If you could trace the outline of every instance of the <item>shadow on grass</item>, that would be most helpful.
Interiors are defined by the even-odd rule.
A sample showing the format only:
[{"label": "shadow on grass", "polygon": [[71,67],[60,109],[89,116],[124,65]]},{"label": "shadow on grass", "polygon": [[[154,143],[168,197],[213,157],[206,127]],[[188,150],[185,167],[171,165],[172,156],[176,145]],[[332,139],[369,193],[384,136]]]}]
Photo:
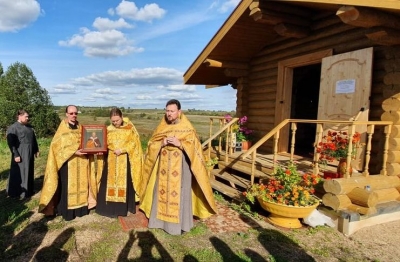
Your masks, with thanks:
[{"label": "shadow on grass", "polygon": [[[253,222],[250,225],[254,223],[259,226],[252,228],[258,232],[258,240],[261,245],[267,250],[270,255],[274,260],[272,261],[298,262],[296,261],[312,262],[316,260],[309,255],[293,240],[284,234],[274,229],[267,229],[262,227],[257,221],[250,217],[242,214],[240,214],[240,218],[245,222],[249,220]],[[264,260],[260,260],[260,255],[250,249],[245,249],[246,255],[253,259],[251,261],[266,261]]]},{"label": "shadow on grass", "polygon": [[218,238],[216,237],[212,237],[211,236],[210,241],[216,250],[218,252],[219,252],[223,259],[223,262],[233,262],[231,261],[239,262],[244,261],[232,251],[230,247],[224,242]]},{"label": "shadow on grass", "polygon": [[69,256],[69,252],[63,250],[64,245],[72,238],[75,232],[75,228],[68,228],[62,232],[53,242],[50,246],[45,247],[41,249],[36,253],[34,262],[35,261],[40,262],[55,261],[62,262],[67,261]]},{"label": "shadow on grass", "polygon": [[[21,254],[26,254],[29,258],[29,254],[35,251],[42,241],[48,230],[44,218],[39,221],[31,222],[29,221],[31,217],[35,212],[33,211],[36,207],[38,203],[38,199],[18,199],[7,197],[6,189],[0,190],[0,261],[8,261],[15,257],[21,256]],[[7,183],[9,169],[0,173],[0,177],[1,183]],[[39,183],[44,179],[40,178],[35,180],[35,189],[40,188]]]},{"label": "shadow on grass", "polygon": [[[118,262],[127,261],[138,261],[142,262],[147,261],[174,261],[174,259],[170,256],[168,252],[163,246],[150,231],[136,232],[136,235],[132,230],[129,234],[129,239],[120,253],[117,260]],[[138,239],[138,245],[141,249],[141,257],[133,259],[128,259],[128,256],[133,244]],[[155,248],[161,256],[161,259],[154,258],[152,254],[152,249]]]}]

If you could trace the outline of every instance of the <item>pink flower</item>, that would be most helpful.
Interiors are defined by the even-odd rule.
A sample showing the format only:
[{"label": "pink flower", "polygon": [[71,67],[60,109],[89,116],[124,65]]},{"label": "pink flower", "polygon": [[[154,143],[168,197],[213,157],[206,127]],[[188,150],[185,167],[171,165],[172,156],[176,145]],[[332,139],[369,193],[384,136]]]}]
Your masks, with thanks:
[{"label": "pink flower", "polygon": [[224,117],[227,122],[230,122],[232,120],[232,116],[230,114],[226,114]]}]

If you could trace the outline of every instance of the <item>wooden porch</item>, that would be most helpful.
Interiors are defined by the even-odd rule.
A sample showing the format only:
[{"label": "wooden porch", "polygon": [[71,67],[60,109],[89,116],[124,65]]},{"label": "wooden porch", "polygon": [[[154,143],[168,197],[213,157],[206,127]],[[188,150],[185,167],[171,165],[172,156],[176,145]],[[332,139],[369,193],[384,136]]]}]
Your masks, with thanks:
[{"label": "wooden porch", "polygon": [[[322,175],[318,161],[319,155],[316,148],[313,155],[307,156],[296,155],[296,132],[298,123],[312,123],[316,125],[315,146],[321,141],[324,131],[324,125],[328,124],[329,127],[341,125],[347,129],[349,137],[353,136],[357,125],[363,125],[365,129],[365,142],[361,169],[350,174],[348,169],[344,178],[326,180],[316,194],[323,201],[320,209],[336,221],[338,229],[345,234],[350,234],[363,227],[400,218],[400,178],[394,174],[394,170],[389,168],[388,158],[391,159],[390,153],[389,138],[393,122],[387,121],[331,121],[286,119],[258,141],[247,151],[236,151],[230,127],[237,118],[227,122],[221,118],[217,118],[219,125],[219,130],[213,133],[212,126],[215,118],[210,120],[210,138],[203,143],[204,153],[207,159],[218,157],[218,164],[210,172],[210,178],[211,184],[214,189],[235,201],[244,201],[243,192],[251,185],[265,179],[271,178],[277,165],[285,166],[291,161],[295,162],[299,171]],[[289,128],[291,137],[290,152],[278,152],[279,136],[284,128]],[[378,132],[382,133],[378,136],[386,138],[380,144],[383,148],[372,150],[378,144],[372,142],[373,135]],[[269,141],[272,146],[272,153],[256,150]],[[371,158],[375,167],[379,165],[377,172],[370,173]],[[350,142],[346,161],[350,162],[352,157],[351,152],[352,148]],[[336,165],[326,165],[323,170],[336,171]],[[381,152],[381,162],[375,155],[376,151]],[[375,216],[386,216],[380,220]],[[365,191],[366,185],[371,190]]]},{"label": "wooden porch", "polygon": [[[227,155],[225,150],[220,150],[217,145],[211,148],[211,158],[218,157],[218,163],[214,168],[210,170],[211,183],[213,188],[232,199],[238,201],[243,201],[243,193],[252,183],[252,173],[254,172],[254,182],[255,184],[261,180],[271,178],[274,171],[274,154],[257,153],[256,159],[254,163],[254,170],[252,172],[252,161],[247,158],[242,160],[241,155],[245,153],[244,151],[236,151]],[[297,165],[298,169],[304,172],[313,172],[313,159],[295,155],[293,158]],[[277,159],[281,165],[285,165],[290,161],[290,155],[286,153],[278,154]],[[329,166],[330,170],[334,171],[334,167]]]}]

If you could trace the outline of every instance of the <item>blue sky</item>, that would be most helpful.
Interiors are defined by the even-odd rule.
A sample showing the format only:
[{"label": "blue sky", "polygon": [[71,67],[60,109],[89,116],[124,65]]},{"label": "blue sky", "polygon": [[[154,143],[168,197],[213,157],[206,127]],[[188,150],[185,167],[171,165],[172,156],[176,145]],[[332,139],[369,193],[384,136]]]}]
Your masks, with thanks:
[{"label": "blue sky", "polygon": [[235,110],[236,98],[236,91],[229,86],[207,89],[203,86],[183,85],[183,74],[222,25],[240,0],[203,0],[185,1],[177,0],[139,1],[109,0],[0,0],[0,62],[5,70],[15,62],[23,63],[31,69],[42,87],[48,91],[54,105],[75,104],[81,106],[115,106],[135,108],[164,108],[166,101],[172,98],[180,99],[183,109]]}]

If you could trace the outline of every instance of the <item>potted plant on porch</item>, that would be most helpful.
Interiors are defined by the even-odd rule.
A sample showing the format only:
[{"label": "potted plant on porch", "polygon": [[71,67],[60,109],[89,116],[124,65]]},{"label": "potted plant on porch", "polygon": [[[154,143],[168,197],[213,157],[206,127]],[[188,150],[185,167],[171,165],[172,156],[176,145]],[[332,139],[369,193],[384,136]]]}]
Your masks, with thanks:
[{"label": "potted plant on porch", "polygon": [[[242,116],[236,123],[232,125],[232,131],[235,135],[237,145],[237,149],[241,150],[242,151],[246,151],[250,148],[252,144],[252,140],[253,130],[249,129],[246,125],[246,124],[248,120],[247,116]],[[226,119],[228,123],[232,118],[229,114],[225,116],[225,120]]]},{"label": "potted plant on porch", "polygon": [[[352,168],[351,163],[347,164],[347,157],[349,146],[350,140],[352,145],[351,158],[355,159],[357,152],[358,148],[362,146],[360,142],[361,135],[358,131],[353,135],[352,139],[349,139],[348,135],[346,131],[339,131],[329,130],[325,136],[323,136],[322,141],[318,144],[317,149],[317,153],[319,153],[319,162],[326,166],[328,162],[338,161],[337,171],[337,175],[339,178],[343,177],[349,167],[350,175],[352,172]],[[329,178],[334,178],[333,176]]]},{"label": "potted plant on porch", "polygon": [[262,208],[270,212],[268,219],[271,223],[282,227],[291,228],[299,228],[302,226],[299,220],[299,218],[307,217],[319,204],[320,200],[313,195],[315,191],[315,187],[321,180],[319,175],[305,173],[297,170],[297,166],[293,162],[289,162],[287,167],[278,166],[272,178],[265,183],[261,182],[253,185],[245,192],[243,193],[247,199],[252,203],[257,199]]}]

